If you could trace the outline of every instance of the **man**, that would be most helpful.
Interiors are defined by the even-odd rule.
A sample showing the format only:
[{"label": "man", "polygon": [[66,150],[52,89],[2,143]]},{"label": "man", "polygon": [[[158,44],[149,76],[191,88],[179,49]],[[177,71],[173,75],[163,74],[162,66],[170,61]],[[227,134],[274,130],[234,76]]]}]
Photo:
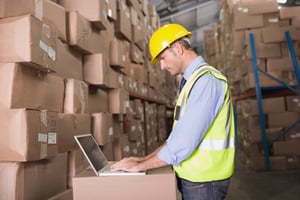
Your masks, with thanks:
[{"label": "man", "polygon": [[235,150],[234,143],[234,123],[233,112],[229,88],[225,77],[217,70],[206,63],[201,56],[198,56],[192,49],[189,38],[193,35],[179,24],[168,24],[158,29],[151,37],[149,44],[150,51],[152,58],[151,63],[155,63],[159,61],[162,70],[166,70],[173,75],[183,74],[183,79],[182,83],[186,82],[180,92],[177,101],[174,113],[174,119],[173,128],[167,140],[164,144],[149,155],[144,157],[131,157],[123,159],[112,166],[112,170],[139,171],[172,165],[178,179],[178,187],[182,194],[183,200],[207,200],[224,199],[226,195],[229,184],[229,180],[233,173],[234,169],[234,154]]}]

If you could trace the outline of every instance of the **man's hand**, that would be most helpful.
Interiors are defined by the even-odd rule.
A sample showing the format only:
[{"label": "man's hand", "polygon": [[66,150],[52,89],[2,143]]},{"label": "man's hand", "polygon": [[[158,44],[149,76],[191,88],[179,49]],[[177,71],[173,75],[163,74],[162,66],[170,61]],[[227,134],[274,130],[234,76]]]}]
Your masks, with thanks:
[{"label": "man's hand", "polygon": [[111,166],[111,170],[114,171],[122,170],[124,171],[135,172],[142,171],[142,170],[138,168],[138,164],[142,161],[145,160],[141,157],[128,157],[130,158],[125,158],[116,163]]}]

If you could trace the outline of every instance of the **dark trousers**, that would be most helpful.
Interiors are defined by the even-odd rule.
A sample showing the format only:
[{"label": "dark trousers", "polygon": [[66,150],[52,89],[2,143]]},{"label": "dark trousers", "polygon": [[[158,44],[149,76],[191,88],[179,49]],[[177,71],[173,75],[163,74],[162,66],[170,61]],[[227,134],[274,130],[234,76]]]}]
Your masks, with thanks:
[{"label": "dark trousers", "polygon": [[179,178],[177,178],[177,180],[178,188],[182,195],[182,200],[224,200],[229,186],[230,180],[228,179],[219,181],[205,182],[204,183],[192,182]]}]

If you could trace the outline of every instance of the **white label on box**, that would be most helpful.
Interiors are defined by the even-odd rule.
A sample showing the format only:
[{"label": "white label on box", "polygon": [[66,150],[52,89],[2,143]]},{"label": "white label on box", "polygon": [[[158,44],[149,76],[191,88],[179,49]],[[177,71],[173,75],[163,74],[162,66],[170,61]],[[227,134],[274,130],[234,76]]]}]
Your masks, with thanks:
[{"label": "white label on box", "polygon": [[136,154],[138,153],[137,150],[137,149],[133,149],[132,151],[135,155]]},{"label": "white label on box", "polygon": [[113,134],[113,129],[114,128],[110,127],[108,132],[109,136],[112,136]]},{"label": "white label on box", "polygon": [[269,17],[268,22],[273,23],[278,23],[279,21],[280,20],[276,17],[272,18],[270,18]]},{"label": "white label on box", "polygon": [[102,14],[105,20],[107,20],[107,17],[108,15],[105,11],[104,9],[102,12]]},{"label": "white label on box", "polygon": [[57,134],[54,132],[49,132],[48,135],[48,144],[56,144],[57,142]]},{"label": "white label on box", "polygon": [[113,10],[109,9],[107,15],[110,17],[112,17],[112,11]]},{"label": "white label on box", "polygon": [[48,51],[47,52],[49,57],[54,61],[56,60],[56,52],[52,47],[48,47]]},{"label": "white label on box", "polygon": [[299,103],[299,99],[295,98],[293,98],[293,102],[297,103],[298,101]]},{"label": "white label on box", "polygon": [[46,52],[47,52],[48,47],[47,44],[40,40],[40,43],[39,44],[40,48]]},{"label": "white label on box", "polygon": [[128,146],[124,146],[123,149],[124,152],[129,152],[130,151],[130,147],[127,145]]},{"label": "white label on box", "polygon": [[119,82],[121,86],[124,86],[124,82],[123,78],[124,78],[121,74],[118,78]]},{"label": "white label on box", "polygon": [[125,103],[124,104],[125,108],[129,108],[130,106],[130,104],[128,100],[123,102]]},{"label": "white label on box", "polygon": [[40,113],[40,118],[41,122],[43,125],[43,126],[47,127],[48,123],[47,118],[47,111],[45,110],[41,110]]},{"label": "white label on box", "polygon": [[56,54],[55,50],[51,47],[50,48],[47,44],[40,40],[40,45],[39,45],[41,49],[43,49],[54,62],[56,59]]},{"label": "white label on box", "polygon": [[42,30],[43,36],[47,36],[45,37],[49,38],[51,37],[51,29],[49,25],[43,24],[43,29]]},{"label": "white label on box", "polygon": [[300,133],[294,133],[296,134],[292,134],[290,137],[293,139],[295,139],[300,138]]},{"label": "white label on box", "polygon": [[43,19],[43,0],[35,0],[35,17],[42,21]]},{"label": "white label on box", "polygon": [[45,143],[47,143],[48,138],[47,135],[48,134],[40,133],[38,135],[38,142]]},{"label": "white label on box", "polygon": [[136,126],[132,126],[131,129],[132,133],[133,132],[136,130]]}]

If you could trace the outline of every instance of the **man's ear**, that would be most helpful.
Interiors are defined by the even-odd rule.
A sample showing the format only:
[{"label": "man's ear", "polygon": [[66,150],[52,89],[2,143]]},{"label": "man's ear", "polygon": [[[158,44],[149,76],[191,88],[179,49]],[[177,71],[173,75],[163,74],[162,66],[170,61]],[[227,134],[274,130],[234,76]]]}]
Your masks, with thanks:
[{"label": "man's ear", "polygon": [[182,55],[184,51],[183,46],[181,45],[177,42],[176,42],[173,47],[174,47],[174,51],[175,51],[177,55]]}]

